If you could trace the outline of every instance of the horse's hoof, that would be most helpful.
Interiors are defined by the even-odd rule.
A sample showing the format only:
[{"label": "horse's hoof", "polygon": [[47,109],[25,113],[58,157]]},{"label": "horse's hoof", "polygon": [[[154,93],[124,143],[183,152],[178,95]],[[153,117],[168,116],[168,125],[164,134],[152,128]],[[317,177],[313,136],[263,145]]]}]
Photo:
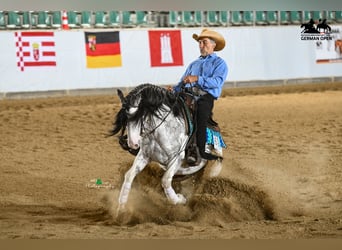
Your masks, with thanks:
[{"label": "horse's hoof", "polygon": [[125,225],[129,223],[131,216],[130,211],[126,209],[124,205],[119,205],[116,212],[115,222],[119,225]]},{"label": "horse's hoof", "polygon": [[116,212],[116,218],[118,218],[122,217],[122,213],[123,215],[125,211],[125,205],[123,204],[119,204],[119,205]]},{"label": "horse's hoof", "polygon": [[222,168],[222,164],[220,160],[219,162],[218,159],[211,167],[209,171],[209,176],[210,178],[217,177],[220,173]]}]

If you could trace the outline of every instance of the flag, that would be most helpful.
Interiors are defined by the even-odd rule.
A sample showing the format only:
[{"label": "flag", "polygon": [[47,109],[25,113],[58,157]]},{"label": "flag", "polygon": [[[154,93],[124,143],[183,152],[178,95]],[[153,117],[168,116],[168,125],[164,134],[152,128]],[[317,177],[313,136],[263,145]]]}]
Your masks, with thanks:
[{"label": "flag", "polygon": [[150,58],[152,67],[163,66],[178,66],[183,65],[182,47],[181,38],[181,34],[180,30],[154,30],[149,32],[149,36]]},{"label": "flag", "polygon": [[54,32],[34,32],[28,31],[26,32],[15,32],[15,36],[16,54],[18,60],[17,65],[20,71],[24,71],[28,67],[32,68],[35,67],[49,67],[56,66],[56,57],[54,37]]},{"label": "flag", "polygon": [[87,68],[99,68],[114,67],[118,67],[122,66],[121,54],[119,34],[119,31],[112,32],[85,32],[85,45],[87,64]]}]

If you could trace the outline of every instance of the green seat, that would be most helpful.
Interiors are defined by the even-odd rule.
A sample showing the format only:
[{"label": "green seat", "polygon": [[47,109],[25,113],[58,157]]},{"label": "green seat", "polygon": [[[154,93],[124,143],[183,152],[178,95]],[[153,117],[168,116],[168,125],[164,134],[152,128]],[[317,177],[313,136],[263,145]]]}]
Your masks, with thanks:
[{"label": "green seat", "polygon": [[326,17],[327,21],[327,22],[331,24],[331,23],[335,23],[336,22],[335,17],[335,12],[333,11],[327,11]]},{"label": "green seat", "polygon": [[170,11],[168,17],[168,26],[173,27],[175,27],[179,25],[180,23],[180,16],[178,12],[179,11]]},{"label": "green seat", "polygon": [[225,26],[229,25],[228,24],[228,11],[219,11],[219,20],[218,20],[220,25]]},{"label": "green seat", "polygon": [[182,26],[186,26],[188,27],[193,26],[195,25],[193,16],[191,12],[192,11],[183,11],[181,12],[182,18],[181,26],[182,24]]},{"label": "green seat", "polygon": [[31,11],[30,12],[30,17],[29,21],[31,22],[31,28],[37,28],[37,12]]},{"label": "green seat", "polygon": [[48,12],[46,11],[40,11],[38,12],[37,21],[37,28],[47,28],[51,26],[50,17]]},{"label": "green seat", "polygon": [[203,24],[203,15],[202,11],[195,11],[194,14],[194,25],[197,26],[202,26]]},{"label": "green seat", "polygon": [[242,22],[242,15],[240,11],[232,11],[231,21],[232,25],[240,25],[244,24]]},{"label": "green seat", "polygon": [[122,26],[125,27],[129,28],[131,27],[135,27],[135,26],[132,20],[132,13],[129,11],[122,11]]},{"label": "green seat", "polygon": [[0,12],[0,29],[5,29],[6,27],[5,15],[1,10]]},{"label": "green seat", "polygon": [[109,26],[112,27],[118,27],[122,26],[120,24],[120,12],[118,11],[110,11],[109,14]]},{"label": "green seat", "polygon": [[243,11],[243,23],[246,25],[252,25],[254,21],[253,15],[253,11]]},{"label": "green seat", "polygon": [[219,21],[218,16],[216,11],[207,11],[207,15],[206,22],[209,26],[219,26]]},{"label": "green seat", "polygon": [[299,11],[290,11],[290,22],[293,24],[300,24],[301,22],[301,16]]},{"label": "green seat", "polygon": [[92,26],[91,23],[92,12],[90,11],[82,11],[81,14],[81,22],[80,22],[82,27],[85,28],[90,28]]},{"label": "green seat", "polygon": [[272,25],[273,24],[277,24],[278,22],[278,15],[276,11],[267,11],[266,15],[266,19],[267,23]]},{"label": "green seat", "polygon": [[6,27],[10,29],[20,28],[21,27],[21,23],[19,14],[17,12],[13,11],[9,11],[8,14],[8,18]]},{"label": "green seat", "polygon": [[35,19],[33,15],[33,12],[31,11],[24,11],[22,14],[22,28],[27,29],[28,29],[32,28],[36,26]]},{"label": "green seat", "polygon": [[149,25],[148,24],[147,17],[147,12],[143,11],[135,11],[136,17],[136,19],[135,24],[140,27],[145,26]]},{"label": "green seat", "polygon": [[342,23],[342,11],[335,11],[335,19],[337,23]]},{"label": "green seat", "polygon": [[313,10],[312,15],[313,20],[317,21],[321,19],[322,20],[323,19],[323,15],[322,11],[314,11]]},{"label": "green seat", "polygon": [[289,24],[290,22],[290,16],[288,11],[280,11],[280,24]]},{"label": "green seat", "polygon": [[263,11],[256,11],[256,19],[255,23],[259,25],[263,25],[268,24],[267,18],[266,17],[266,13]]},{"label": "green seat", "polygon": [[303,11],[303,14],[302,23],[306,23],[309,22],[312,17],[311,12],[309,11]]},{"label": "green seat", "polygon": [[68,20],[68,24],[69,28],[78,28],[80,26],[77,13],[74,11],[68,11],[67,14]]},{"label": "green seat", "polygon": [[101,28],[106,27],[106,15],[104,11],[96,11],[95,14],[95,28]]},{"label": "green seat", "polygon": [[52,17],[51,26],[54,28],[61,28],[62,24],[62,16],[61,11],[54,11],[53,10],[52,15],[51,19]]}]

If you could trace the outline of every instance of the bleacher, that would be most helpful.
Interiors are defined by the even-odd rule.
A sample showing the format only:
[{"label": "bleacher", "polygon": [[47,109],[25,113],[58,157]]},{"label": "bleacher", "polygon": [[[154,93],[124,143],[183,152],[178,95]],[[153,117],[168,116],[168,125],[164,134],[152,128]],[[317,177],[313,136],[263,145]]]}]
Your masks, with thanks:
[{"label": "bleacher", "polygon": [[[70,29],[103,28],[128,28],[151,27],[217,27],[240,26],[284,25],[296,25],[308,22],[311,18],[317,21],[320,19],[327,19],[328,24],[342,23],[342,11],[167,11],[163,12],[149,11],[119,11],[115,10],[105,11],[91,11],[86,10],[82,11],[67,11],[68,25]],[[0,11],[0,29],[4,30],[13,29],[58,29],[62,27],[62,11]]]}]

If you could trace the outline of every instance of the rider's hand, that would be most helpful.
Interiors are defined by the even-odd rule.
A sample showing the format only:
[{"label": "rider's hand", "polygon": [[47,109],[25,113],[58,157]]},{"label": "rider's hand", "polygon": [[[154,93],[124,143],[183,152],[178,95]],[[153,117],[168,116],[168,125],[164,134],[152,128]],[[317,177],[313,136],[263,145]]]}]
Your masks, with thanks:
[{"label": "rider's hand", "polygon": [[193,75],[189,75],[185,77],[184,76],[183,83],[185,84],[194,83],[192,82],[197,82],[198,80],[198,76]]}]

